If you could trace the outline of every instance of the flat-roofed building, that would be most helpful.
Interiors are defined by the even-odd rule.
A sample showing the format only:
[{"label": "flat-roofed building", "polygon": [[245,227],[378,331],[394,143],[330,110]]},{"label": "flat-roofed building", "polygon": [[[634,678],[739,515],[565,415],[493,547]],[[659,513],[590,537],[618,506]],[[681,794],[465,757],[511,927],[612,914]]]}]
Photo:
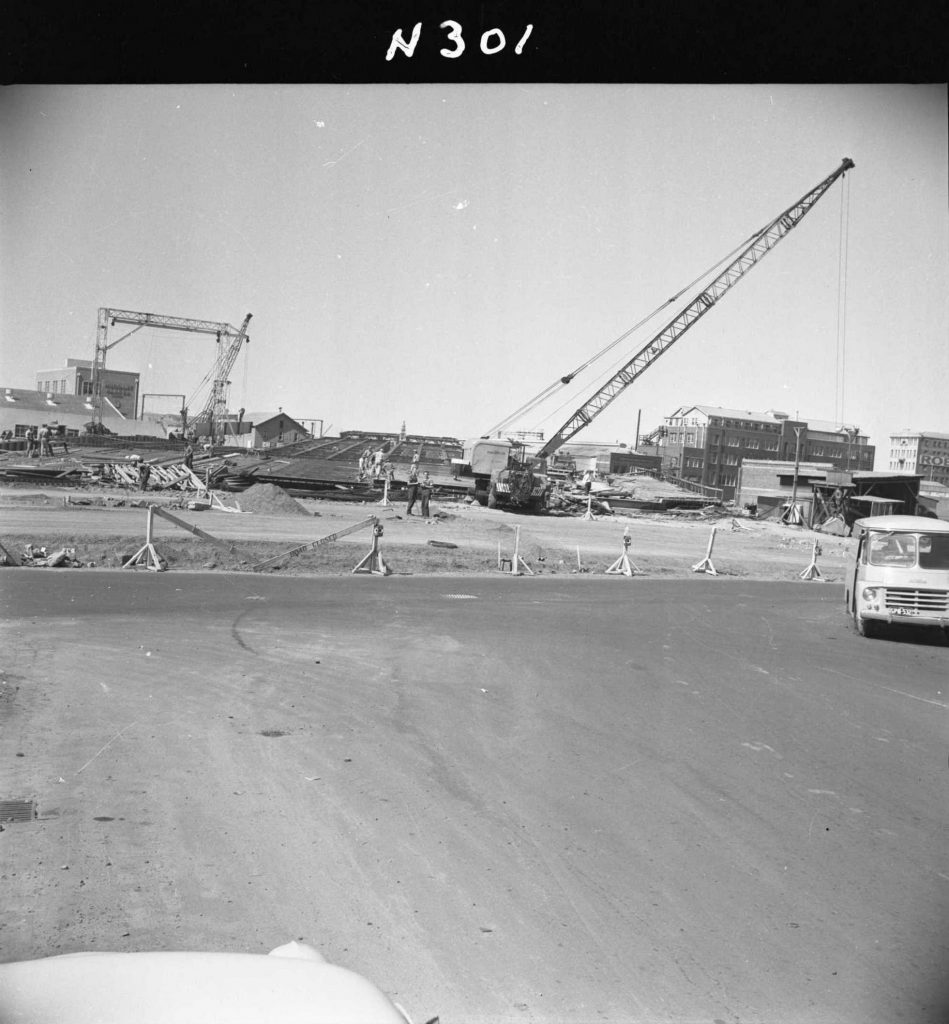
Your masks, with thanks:
[{"label": "flat-roofed building", "polygon": [[[36,371],[36,390],[43,393],[92,396],[92,361],[67,358],[64,366],[56,369]],[[138,413],[140,376],[137,372],[103,369],[102,374],[102,393],[123,416],[136,419]]]}]

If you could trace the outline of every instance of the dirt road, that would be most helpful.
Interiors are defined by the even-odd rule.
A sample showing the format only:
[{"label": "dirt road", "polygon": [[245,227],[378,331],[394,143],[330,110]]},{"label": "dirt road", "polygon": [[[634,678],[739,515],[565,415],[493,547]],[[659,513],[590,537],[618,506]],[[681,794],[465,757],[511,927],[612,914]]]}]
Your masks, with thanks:
[{"label": "dirt road", "polygon": [[249,575],[7,571],[2,580],[7,662],[0,684],[7,797],[36,797],[40,819],[4,828],[0,957],[7,961],[76,950],[191,949],[263,952],[295,937],[313,943],[331,960],[365,974],[421,1021],[438,1012],[446,1023],[765,1020],[779,1024],[935,1024],[945,963],[946,853],[939,840],[944,802],[945,645],[862,640],[845,626],[840,588],[697,578],[690,582],[610,578],[384,579],[272,579]]}]

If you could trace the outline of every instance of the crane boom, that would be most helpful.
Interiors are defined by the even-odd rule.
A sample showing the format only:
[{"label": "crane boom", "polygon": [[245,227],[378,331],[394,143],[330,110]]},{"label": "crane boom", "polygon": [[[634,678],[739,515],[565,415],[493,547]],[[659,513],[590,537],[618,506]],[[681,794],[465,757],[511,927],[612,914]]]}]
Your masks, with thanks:
[{"label": "crane boom", "polygon": [[845,158],[836,170],[756,234],[751,242],[711,283],[628,361],[554,433],[537,453],[536,458],[545,458],[585,427],[666,351],[699,319],[782,239],[796,226],[838,178],[856,165],[850,158]]},{"label": "crane boom", "polygon": [[223,413],[227,398],[228,377],[243,344],[247,338],[247,328],[253,315],[248,312],[237,334],[231,338],[228,344],[224,348],[223,339],[219,336],[219,353],[210,394],[202,410],[195,419],[200,420],[207,418],[212,435],[214,419]]}]

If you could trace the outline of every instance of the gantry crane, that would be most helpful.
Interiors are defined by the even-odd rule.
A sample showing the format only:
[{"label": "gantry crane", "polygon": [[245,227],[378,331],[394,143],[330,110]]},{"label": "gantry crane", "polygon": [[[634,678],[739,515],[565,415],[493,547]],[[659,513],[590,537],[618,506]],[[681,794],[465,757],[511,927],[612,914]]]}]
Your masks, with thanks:
[{"label": "gantry crane", "polygon": [[[214,434],[214,424],[226,409],[228,376],[244,343],[249,341],[247,330],[252,314],[247,314],[240,329],[236,329],[227,323],[108,308],[103,307],[98,309],[98,323],[95,356],[92,366],[93,430],[97,431],[101,427],[102,413],[102,379],[108,351],[127,337],[146,326],[179,331],[211,334],[216,336],[218,349],[214,367],[210,394],[200,413],[191,419],[208,419],[210,433]],[[132,324],[132,330],[111,342],[107,341],[109,328],[117,324]]]},{"label": "gantry crane", "polygon": [[[547,485],[544,473],[547,458],[584,428],[662,355],[780,241],[797,225],[834,183],[856,164],[849,158],[845,158],[836,170],[754,235],[735,258],[602,386],[528,459],[523,456],[523,443],[503,438],[499,429],[529,408],[533,407],[559,387],[569,384],[579,370],[564,376],[487,434],[466,443],[462,459],[457,460],[460,474],[474,478],[473,497],[489,506],[502,505],[537,509],[542,506]],[[670,305],[679,298],[680,293],[665,304]]]}]

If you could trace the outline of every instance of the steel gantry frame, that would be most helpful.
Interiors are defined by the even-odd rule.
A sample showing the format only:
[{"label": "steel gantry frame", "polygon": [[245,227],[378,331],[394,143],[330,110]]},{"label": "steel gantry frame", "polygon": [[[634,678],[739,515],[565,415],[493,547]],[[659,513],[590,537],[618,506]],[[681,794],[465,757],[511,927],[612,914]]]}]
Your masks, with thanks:
[{"label": "steel gantry frame", "polygon": [[[249,341],[247,330],[252,314],[247,314],[241,327],[236,329],[228,323],[102,307],[98,311],[98,320],[95,355],[92,366],[93,430],[99,430],[102,420],[103,378],[108,351],[137,331],[146,327],[216,335],[218,348],[210,394],[196,420],[208,416],[210,428],[213,433],[215,417],[219,417],[227,400],[228,377],[242,345]],[[109,328],[117,324],[133,325],[132,329],[113,341],[108,341]]]}]

